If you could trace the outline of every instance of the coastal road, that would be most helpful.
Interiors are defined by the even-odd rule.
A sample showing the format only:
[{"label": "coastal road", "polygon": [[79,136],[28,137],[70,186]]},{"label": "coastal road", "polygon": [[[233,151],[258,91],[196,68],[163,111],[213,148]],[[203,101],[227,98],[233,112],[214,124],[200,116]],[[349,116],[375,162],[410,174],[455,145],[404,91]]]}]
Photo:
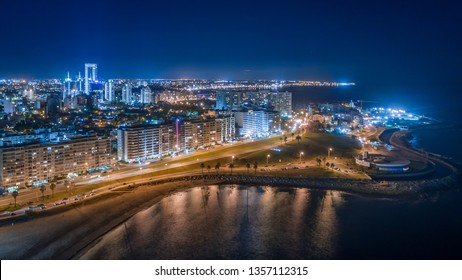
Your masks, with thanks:
[{"label": "coastal road", "polygon": [[[197,165],[197,167],[190,171],[173,172],[167,175],[157,175],[155,179],[160,179],[166,176],[192,175],[198,172],[200,163],[199,156],[204,160],[215,160],[227,158],[231,161],[231,157],[247,153],[255,152],[268,149],[279,146],[279,142],[265,144],[251,148],[246,148],[245,145],[257,141],[249,141],[242,143],[238,143],[228,144],[222,147],[206,150],[195,151],[180,157],[170,158],[154,162],[149,162],[149,165],[144,164],[138,165],[127,166],[118,171],[109,172],[107,175],[99,178],[78,178],[75,182],[75,187],[104,182],[109,182],[112,180],[127,178],[147,173],[172,169],[177,167],[181,167],[193,165]],[[25,205],[29,202],[35,202],[40,203],[42,195],[38,188],[22,190],[17,198],[17,205]],[[57,184],[54,194],[68,193],[72,197],[73,189],[69,189],[63,184]],[[0,206],[8,205],[14,202],[13,196],[9,195],[0,198]],[[216,153],[217,151],[222,153],[209,157],[205,158],[203,157],[210,153]],[[230,149],[242,146],[242,149],[229,151]],[[281,135],[276,135],[269,138],[279,138]],[[127,184],[135,182],[137,180],[127,182]],[[120,183],[115,183],[111,185],[120,185]],[[46,192],[49,193],[51,191],[47,188]],[[107,185],[102,188],[107,188]]]},{"label": "coastal road", "polygon": [[431,156],[425,156],[421,154],[417,151],[415,151],[405,146],[405,143],[401,143],[405,139],[397,139],[397,135],[401,131],[398,129],[388,129],[383,132],[379,137],[382,142],[387,144],[392,145],[400,149],[400,153],[408,155],[410,158],[417,157],[421,160],[426,161],[432,161],[435,165],[435,171],[430,174],[424,176],[423,179],[435,179],[445,177],[450,175],[453,171],[446,165],[440,162],[442,160]]}]

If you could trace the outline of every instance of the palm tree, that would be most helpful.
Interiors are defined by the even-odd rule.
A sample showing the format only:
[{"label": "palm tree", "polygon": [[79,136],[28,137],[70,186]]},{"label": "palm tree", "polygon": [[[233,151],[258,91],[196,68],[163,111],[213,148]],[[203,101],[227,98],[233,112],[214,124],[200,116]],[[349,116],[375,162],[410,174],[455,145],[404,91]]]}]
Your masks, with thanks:
[{"label": "palm tree", "polygon": [[46,186],[45,185],[41,185],[40,190],[42,194],[42,200],[44,200],[44,193],[46,189]]},{"label": "palm tree", "polygon": [[16,200],[18,195],[18,191],[14,190],[16,191],[13,191],[12,195],[14,199],[14,207],[16,207]]},{"label": "palm tree", "polygon": [[284,143],[288,142],[287,141],[287,136],[284,136]]},{"label": "palm tree", "polygon": [[211,165],[207,165],[207,167],[208,173],[209,173],[211,169]]},{"label": "palm tree", "polygon": [[52,198],[54,195],[54,191],[56,187],[56,184],[55,183],[51,183],[49,187],[52,192]]},{"label": "palm tree", "polygon": [[259,163],[255,162],[253,167],[254,167],[255,173],[255,175],[258,168],[258,164]]},{"label": "palm tree", "polygon": [[230,170],[230,174],[232,175],[233,167],[234,169],[234,165],[235,164],[231,163],[229,165]]},{"label": "palm tree", "polygon": [[318,167],[322,166],[321,165],[321,159],[320,158],[316,158],[316,162],[318,163]]},{"label": "palm tree", "polygon": [[247,162],[246,167],[248,171],[248,174],[251,166],[250,163]]},{"label": "palm tree", "polygon": [[206,164],[202,163],[200,165],[202,171],[202,175],[203,175],[204,167],[205,169],[205,165]]},{"label": "palm tree", "polygon": [[302,139],[300,135],[297,135],[296,139],[298,142],[299,145],[300,143],[301,138]]}]

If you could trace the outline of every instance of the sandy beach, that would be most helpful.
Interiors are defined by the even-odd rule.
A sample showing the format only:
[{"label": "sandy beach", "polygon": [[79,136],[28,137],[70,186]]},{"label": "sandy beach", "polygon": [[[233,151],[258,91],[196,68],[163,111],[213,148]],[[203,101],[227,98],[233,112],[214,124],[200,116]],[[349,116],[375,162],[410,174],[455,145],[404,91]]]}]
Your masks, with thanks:
[{"label": "sandy beach", "polygon": [[[93,241],[141,210],[150,206],[172,193],[180,191],[193,186],[197,186],[197,182],[175,182],[151,186],[141,186],[130,192],[115,192],[81,203],[70,204],[59,213],[48,214],[43,217],[35,218],[26,222],[17,223],[0,227],[0,233],[2,237],[0,241],[0,259],[71,259],[81,250],[87,246]],[[204,181],[204,185],[214,183]]]}]

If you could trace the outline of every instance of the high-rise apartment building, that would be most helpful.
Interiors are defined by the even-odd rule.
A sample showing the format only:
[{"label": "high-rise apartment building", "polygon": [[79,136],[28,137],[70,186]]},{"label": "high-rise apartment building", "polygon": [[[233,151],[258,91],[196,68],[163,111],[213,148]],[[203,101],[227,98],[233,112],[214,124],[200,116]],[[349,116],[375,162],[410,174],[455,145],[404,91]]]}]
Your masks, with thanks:
[{"label": "high-rise apartment building", "polygon": [[279,92],[264,90],[254,92],[230,91],[220,91],[216,93],[216,101],[215,110],[236,110],[262,108],[272,110],[279,112],[281,116],[285,116],[287,117],[292,115],[292,93],[287,91],[283,92]]},{"label": "high-rise apartment building", "polygon": [[111,102],[115,101],[114,84],[113,80],[109,80],[105,83],[104,88],[104,100],[107,101]]},{"label": "high-rise apartment building", "polygon": [[119,160],[123,160],[128,162],[139,161],[156,158],[160,158],[162,154],[160,142],[160,126],[157,125],[153,126],[146,126],[122,127],[118,129],[118,156]]},{"label": "high-rise apartment building", "polygon": [[220,91],[216,93],[216,104],[215,109],[218,110],[229,110],[238,109],[242,106],[243,96],[244,93],[239,91]]},{"label": "high-rise apartment building", "polygon": [[134,101],[132,87],[130,84],[125,84],[122,88],[122,102],[129,104],[133,103]]},{"label": "high-rise apartment building", "polygon": [[[97,64],[90,63],[86,63],[85,66],[85,75],[84,79],[85,84],[85,88],[84,92],[85,94],[89,94],[90,92],[90,81],[94,82],[95,81],[97,80]],[[88,71],[91,70],[91,72]]]},{"label": "high-rise apartment building", "polygon": [[61,141],[42,143],[20,145],[0,148],[0,181],[5,188],[12,187],[22,187],[36,185],[49,181],[54,178],[68,175],[70,173],[75,173],[111,164],[111,143],[109,138],[93,137],[84,137]]},{"label": "high-rise apartment building", "polygon": [[189,120],[185,121],[177,120],[172,124],[152,125],[126,126],[122,126],[118,128],[118,159],[128,162],[133,162],[159,158],[166,155],[180,151],[190,150],[234,140],[234,129],[235,125],[233,116],[223,116],[219,118],[199,120]]},{"label": "high-rise apartment building", "polygon": [[142,161],[152,159],[161,158],[163,154],[168,153],[168,151],[162,150],[171,146],[165,145],[163,141],[169,141],[173,138],[168,134],[173,133],[173,130],[168,129],[168,127],[164,125],[140,125],[136,126],[123,126],[118,128],[118,160],[122,160],[127,162]]},{"label": "high-rise apartment building", "polygon": [[269,92],[267,96],[267,99],[269,103],[273,108],[273,110],[279,112],[281,116],[288,117],[292,115],[292,92],[285,91],[283,92]]},{"label": "high-rise apartment building", "polygon": [[250,110],[246,111],[242,111],[234,112],[236,125],[239,127],[239,133],[238,133],[240,137],[257,138],[269,136],[273,131],[278,131],[278,116],[273,112],[266,111],[262,110]]},{"label": "high-rise apartment building", "polygon": [[152,92],[150,88],[146,86],[141,89],[140,97],[141,97],[140,103],[145,104],[149,104],[153,103],[152,96]]}]

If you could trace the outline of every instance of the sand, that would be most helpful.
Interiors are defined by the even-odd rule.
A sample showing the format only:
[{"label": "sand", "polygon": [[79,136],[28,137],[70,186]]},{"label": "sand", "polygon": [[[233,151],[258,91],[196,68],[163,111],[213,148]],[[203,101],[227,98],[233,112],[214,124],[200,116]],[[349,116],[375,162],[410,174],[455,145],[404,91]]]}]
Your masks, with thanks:
[{"label": "sand", "polygon": [[[68,205],[65,209],[53,214],[49,213],[43,217],[39,217],[26,221],[0,227],[0,259],[68,259],[75,258],[79,252],[103,235],[138,212],[151,206],[166,196],[193,186],[197,186],[199,182],[186,182],[182,181],[150,186],[141,186],[132,191],[126,192],[113,192],[90,200]],[[204,184],[213,184],[213,182],[204,182]]]}]

